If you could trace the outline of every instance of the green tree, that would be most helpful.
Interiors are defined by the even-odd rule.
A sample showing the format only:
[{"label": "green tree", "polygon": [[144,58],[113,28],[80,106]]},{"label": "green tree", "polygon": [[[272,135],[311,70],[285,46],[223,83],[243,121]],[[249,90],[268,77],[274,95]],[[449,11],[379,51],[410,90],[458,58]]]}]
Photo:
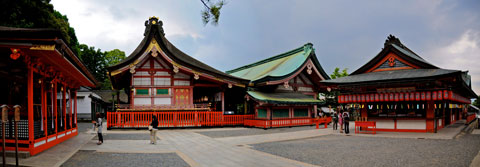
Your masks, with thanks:
[{"label": "green tree", "polygon": [[[339,91],[331,90],[333,91],[322,93],[320,93],[320,96],[323,96],[326,104],[331,106],[333,107],[338,106],[338,96],[340,93]],[[347,68],[344,68],[340,73],[340,68],[336,67],[338,68],[335,68],[334,72],[330,75],[331,79],[335,79],[347,76],[349,75],[347,71]]]},{"label": "green tree", "polygon": [[336,67],[333,73],[330,75],[331,79],[336,79],[341,77],[348,76],[347,68],[345,68],[341,71],[343,72],[340,72],[340,68]]},{"label": "green tree", "polygon": [[64,15],[54,9],[52,4],[50,4],[50,0],[17,0],[13,1],[9,0],[0,0],[0,25],[3,26],[23,28],[51,28],[60,30],[61,33],[65,41],[64,42],[71,47],[72,51],[76,54],[78,54],[78,46],[79,44],[75,34],[75,30],[69,25],[68,18]]},{"label": "green tree", "polygon": [[473,103],[471,104],[473,105],[480,108],[480,100],[479,102],[480,98],[480,97],[477,97]]},{"label": "green tree", "polygon": [[95,49],[95,47],[90,46],[90,47],[82,43],[79,47],[79,51],[80,51],[78,55],[79,58],[90,72],[94,75],[97,80],[101,82],[103,81],[107,78],[106,71],[107,63],[105,60],[105,53],[103,52],[99,49]]},{"label": "green tree", "polygon": [[225,5],[225,1],[223,0],[217,0],[219,1],[213,0],[200,0],[203,4],[205,8],[206,9],[202,10],[202,20],[205,26],[206,25],[209,23],[209,22],[214,25],[218,25],[220,15],[220,11],[223,6]]},{"label": "green tree", "polygon": [[[118,49],[113,49],[115,50],[107,51],[104,53],[105,57],[105,60],[107,67],[110,66],[114,65],[126,58],[125,54],[126,53]],[[107,75],[103,81],[101,89],[108,90],[112,89],[111,82]]]}]

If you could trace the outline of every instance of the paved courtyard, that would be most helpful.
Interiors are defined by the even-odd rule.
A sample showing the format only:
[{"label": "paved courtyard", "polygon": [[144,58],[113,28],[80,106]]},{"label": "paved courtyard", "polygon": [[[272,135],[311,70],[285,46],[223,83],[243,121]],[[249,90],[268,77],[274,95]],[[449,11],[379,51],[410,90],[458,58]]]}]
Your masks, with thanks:
[{"label": "paved courtyard", "polygon": [[[435,134],[415,133],[392,133],[380,132],[376,135],[362,134],[351,134],[347,136],[331,129],[315,129],[315,126],[307,126],[287,128],[264,129],[235,127],[230,128],[186,129],[177,129],[159,130],[157,134],[158,141],[156,145],[149,144],[149,134],[147,130],[105,130],[104,136],[105,142],[101,145],[96,145],[96,135],[92,132],[90,123],[81,123],[79,127],[79,135],[55,147],[28,159],[21,159],[20,164],[26,166],[175,166],[203,166],[207,167],[218,166],[273,166],[277,167],[304,166],[469,166],[475,158],[480,163],[480,131],[462,132],[465,126],[454,125]],[[10,165],[15,161],[7,159]]]}]

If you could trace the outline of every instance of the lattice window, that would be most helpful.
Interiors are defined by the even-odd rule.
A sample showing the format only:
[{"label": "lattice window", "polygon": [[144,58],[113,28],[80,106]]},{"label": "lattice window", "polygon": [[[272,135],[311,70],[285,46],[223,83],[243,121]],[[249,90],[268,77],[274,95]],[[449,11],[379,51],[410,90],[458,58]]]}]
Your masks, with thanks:
[{"label": "lattice window", "polygon": [[154,85],[163,86],[170,86],[171,84],[171,79],[169,78],[155,78],[154,83]]},{"label": "lattice window", "polygon": [[276,118],[288,118],[289,116],[289,110],[287,109],[273,109],[273,117]]},{"label": "lattice window", "polygon": [[308,109],[294,109],[294,117],[308,117]]},{"label": "lattice window", "polygon": [[257,116],[259,118],[267,118],[267,110],[265,109],[258,109],[257,112],[258,113]]},{"label": "lattice window", "polygon": [[174,85],[179,86],[190,86],[190,81],[176,80],[174,81]]}]

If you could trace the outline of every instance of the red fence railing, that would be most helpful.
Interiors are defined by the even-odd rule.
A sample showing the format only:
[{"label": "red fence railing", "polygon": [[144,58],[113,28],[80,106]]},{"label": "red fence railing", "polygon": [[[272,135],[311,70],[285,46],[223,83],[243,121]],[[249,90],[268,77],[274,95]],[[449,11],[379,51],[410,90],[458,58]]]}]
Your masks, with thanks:
[{"label": "red fence railing", "polygon": [[[255,127],[263,128],[282,127],[294,126],[311,125],[315,124],[318,120],[314,118],[294,118],[292,119],[285,119],[265,120],[252,120],[254,119],[244,121],[244,126]],[[330,123],[331,121],[331,117],[327,117],[329,118],[322,118],[326,120],[326,124]]]},{"label": "red fence railing", "polygon": [[211,126],[238,125],[243,125],[246,119],[252,119],[255,117],[252,115],[225,115],[221,112],[216,111],[212,112],[204,111],[190,111],[180,112],[175,112],[111,112],[107,113],[107,128],[139,128],[148,127],[152,120],[152,116],[155,115],[158,119],[159,123],[159,127],[188,127]]},{"label": "red fence railing", "polygon": [[468,115],[466,119],[466,124],[468,124],[474,120],[475,120],[476,116],[476,114],[470,114],[472,115]]}]

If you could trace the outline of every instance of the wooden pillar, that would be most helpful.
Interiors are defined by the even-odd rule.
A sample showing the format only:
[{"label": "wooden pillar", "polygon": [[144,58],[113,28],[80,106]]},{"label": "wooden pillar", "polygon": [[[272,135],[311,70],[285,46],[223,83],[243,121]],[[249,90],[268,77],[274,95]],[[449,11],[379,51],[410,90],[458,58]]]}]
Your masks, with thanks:
[{"label": "wooden pillar", "polygon": [[432,100],[430,100],[426,102],[426,131],[429,132],[433,132],[435,131],[434,126],[435,128],[434,122],[435,124],[434,118],[435,120],[434,101]]},{"label": "wooden pillar", "polygon": [[365,103],[361,105],[365,105],[363,106],[365,107],[361,108],[361,114],[360,112],[361,117],[368,117],[368,114],[367,109],[368,105]]},{"label": "wooden pillar", "polygon": [[66,83],[65,85],[64,83],[63,88],[62,95],[63,93],[62,102],[63,103],[62,112],[63,120],[64,132],[67,130],[66,121],[66,107],[67,109],[66,104]]},{"label": "wooden pillar", "polygon": [[32,153],[34,146],[34,116],[33,99],[34,101],[33,95],[34,97],[33,88],[33,71],[32,67],[28,67],[27,85],[28,95],[27,99],[28,119],[28,127],[29,145],[30,154],[32,154]]},{"label": "wooden pillar", "polygon": [[[318,113],[317,109],[317,105],[314,105],[313,107],[314,113],[313,111],[314,115],[313,117],[317,117],[318,115],[317,111]],[[310,115],[309,117],[311,117]],[[309,113],[310,113],[310,112],[309,111]]]},{"label": "wooden pillar", "polygon": [[54,97],[53,99],[53,103],[54,107],[53,105],[54,111],[53,110],[54,120],[51,121],[54,122],[52,121],[56,122],[54,124],[55,134],[59,133],[58,132],[58,118],[57,109],[58,111],[57,104],[58,106],[57,101],[57,89],[58,85],[57,81],[55,81],[53,90],[52,91],[52,96]]},{"label": "wooden pillar", "polygon": [[77,119],[77,91],[74,91],[74,103],[75,101],[74,106],[74,119],[73,119],[75,122],[75,126],[78,130]]},{"label": "wooden pillar", "polygon": [[72,115],[72,111],[73,107],[72,100],[73,102],[72,94],[71,90],[68,91],[69,95],[69,102],[70,100],[69,106],[70,104],[69,111],[69,116],[70,122],[69,120],[70,128],[71,130],[72,128],[72,120],[73,122]]},{"label": "wooden pillar", "polygon": [[221,103],[222,111],[223,113],[225,110],[224,111],[225,107],[224,109],[225,105],[225,102],[224,91],[221,92],[221,96],[222,100],[221,98],[222,104]]}]

